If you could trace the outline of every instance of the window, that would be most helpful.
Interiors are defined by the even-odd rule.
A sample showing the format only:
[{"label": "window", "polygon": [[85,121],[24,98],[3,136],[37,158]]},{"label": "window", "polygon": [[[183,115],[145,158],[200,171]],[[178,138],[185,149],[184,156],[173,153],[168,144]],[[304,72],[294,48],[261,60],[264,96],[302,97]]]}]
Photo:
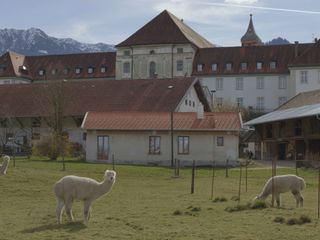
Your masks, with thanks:
[{"label": "window", "polygon": [[279,89],[286,89],[287,87],[287,81],[286,77],[282,76],[280,76],[279,79]]},{"label": "window", "polygon": [[188,105],[188,101],[189,100],[185,99],[185,105]]},{"label": "window", "polygon": [[211,65],[212,71],[217,71],[217,64],[215,63]]},{"label": "window", "polygon": [[94,68],[92,67],[88,67],[87,72],[89,73],[87,74],[92,74],[94,72]]},{"label": "window", "polygon": [[4,82],[2,83],[6,84],[10,84],[10,80],[4,80]]},{"label": "window", "polygon": [[45,70],[44,69],[40,69],[38,72],[39,75],[42,76],[45,74]]},{"label": "window", "polygon": [[41,118],[39,117],[34,117],[36,118],[32,118],[31,123],[32,128],[40,127],[41,125]]},{"label": "window", "polygon": [[160,143],[161,139],[160,136],[150,136],[149,139],[149,154],[160,154]]},{"label": "window", "polygon": [[287,101],[287,98],[285,97],[279,97],[278,102],[279,100],[279,106],[283,104]]},{"label": "window", "polygon": [[130,62],[124,62],[123,65],[123,73],[128,74],[130,73]]},{"label": "window", "polygon": [[308,84],[308,71],[301,71],[300,74],[300,83],[303,84]]},{"label": "window", "polygon": [[198,64],[197,67],[197,71],[200,72],[203,70],[203,65],[202,64]]},{"label": "window", "polygon": [[75,73],[78,74],[80,74],[82,72],[82,68],[78,67],[75,68]]},{"label": "window", "polygon": [[177,63],[177,71],[183,71],[183,60],[178,60]]},{"label": "window", "polygon": [[216,78],[216,90],[223,90],[223,78]]},{"label": "window", "polygon": [[257,111],[263,111],[264,109],[264,97],[257,97]]},{"label": "window", "polygon": [[65,75],[67,75],[69,72],[69,68],[64,68],[63,73]]},{"label": "window", "polygon": [[178,139],[178,154],[189,154],[189,136],[179,136]]},{"label": "window", "polygon": [[85,141],[87,140],[87,133],[85,131],[82,136],[82,140]]},{"label": "window", "polygon": [[149,53],[150,54],[152,55],[156,53],[155,52],[154,50],[150,50]]},{"label": "window", "polygon": [[237,97],[239,98],[236,98],[237,107],[243,107],[243,98],[241,97]]},{"label": "window", "polygon": [[227,71],[231,71],[232,69],[232,63],[226,63],[225,68]]},{"label": "window", "polygon": [[105,66],[101,66],[100,68],[100,72],[103,73],[105,73],[107,71],[107,67]]},{"label": "window", "polygon": [[217,139],[217,146],[224,146],[224,137],[218,136]]},{"label": "window", "polygon": [[156,63],[153,61],[152,60],[149,64],[149,77],[156,77]]},{"label": "window", "polygon": [[275,61],[271,61],[270,64],[270,69],[274,70],[275,68],[276,70],[276,62]]},{"label": "window", "polygon": [[183,53],[183,48],[177,48],[177,53]]},{"label": "window", "polygon": [[295,119],[294,126],[294,136],[301,136],[302,134],[302,121],[301,119],[297,119],[296,121]]},{"label": "window", "polygon": [[243,78],[236,78],[236,90],[243,90]]},{"label": "window", "polygon": [[257,70],[261,70],[263,65],[263,63],[261,62],[257,62],[256,64],[256,68]]},{"label": "window", "polygon": [[221,97],[217,97],[216,99],[216,103],[218,107],[221,107],[223,103],[223,98]]},{"label": "window", "polygon": [[100,160],[108,160],[109,150],[109,136],[97,136],[97,155],[98,153],[97,159]]},{"label": "window", "polygon": [[256,88],[259,89],[264,89],[264,78],[262,77],[257,77],[257,83]]},{"label": "window", "polygon": [[57,69],[52,69],[51,71],[51,75],[56,75],[57,73]]},{"label": "window", "polygon": [[247,62],[241,62],[241,70],[247,70]]},{"label": "window", "polygon": [[130,50],[124,50],[124,56],[130,56]]},{"label": "window", "polygon": [[192,105],[194,108],[195,106],[195,102],[193,100]]},{"label": "window", "polygon": [[189,106],[191,106],[191,100],[189,100]]},{"label": "window", "polygon": [[0,73],[1,73],[5,72],[6,68],[6,65],[2,65],[4,64],[0,65]]}]

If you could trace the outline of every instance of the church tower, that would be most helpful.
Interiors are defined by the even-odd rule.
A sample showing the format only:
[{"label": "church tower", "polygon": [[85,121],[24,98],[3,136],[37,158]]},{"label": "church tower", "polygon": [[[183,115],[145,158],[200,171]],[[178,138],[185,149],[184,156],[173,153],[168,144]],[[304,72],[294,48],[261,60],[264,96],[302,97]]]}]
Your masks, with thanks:
[{"label": "church tower", "polygon": [[244,46],[252,46],[263,45],[262,41],[256,33],[254,29],[254,27],[252,19],[252,14],[250,14],[250,19],[247,31],[246,32],[242,37],[241,40],[241,45]]}]

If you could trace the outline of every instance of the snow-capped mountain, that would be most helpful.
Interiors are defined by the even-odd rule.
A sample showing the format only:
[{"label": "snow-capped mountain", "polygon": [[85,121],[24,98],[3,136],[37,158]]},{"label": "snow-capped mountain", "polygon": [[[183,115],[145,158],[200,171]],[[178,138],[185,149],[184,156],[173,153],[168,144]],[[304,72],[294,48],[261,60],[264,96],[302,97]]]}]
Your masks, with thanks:
[{"label": "snow-capped mountain", "polygon": [[91,52],[103,52],[116,51],[113,45],[106,44],[102,43],[92,44],[88,44],[79,42],[70,38],[57,38],[49,36],[44,32],[40,29],[35,28],[31,28],[26,30],[8,29],[0,29],[0,55],[10,50],[21,54],[28,55],[35,55],[58,54],[76,53]]}]

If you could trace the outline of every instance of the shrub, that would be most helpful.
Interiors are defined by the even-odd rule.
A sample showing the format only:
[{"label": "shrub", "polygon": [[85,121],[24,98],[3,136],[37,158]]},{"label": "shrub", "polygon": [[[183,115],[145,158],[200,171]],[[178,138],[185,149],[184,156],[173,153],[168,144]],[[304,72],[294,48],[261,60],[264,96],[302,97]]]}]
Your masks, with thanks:
[{"label": "shrub", "polygon": [[284,223],[285,222],[285,218],[281,217],[276,217],[274,220],[274,222],[280,223]]},{"label": "shrub", "polygon": [[201,210],[201,208],[199,207],[195,207],[191,209],[191,211],[196,212],[202,211]]},{"label": "shrub", "polygon": [[303,216],[300,216],[299,220],[299,224],[310,223],[311,222],[311,218],[305,215],[301,215]]},{"label": "shrub", "polygon": [[175,210],[173,213],[173,215],[182,215],[182,212],[179,210]]},{"label": "shrub", "polygon": [[228,200],[224,197],[217,197],[212,201],[215,202],[224,202]]},{"label": "shrub", "polygon": [[299,219],[295,218],[290,218],[287,220],[287,224],[290,225],[300,224],[299,223]]},{"label": "shrub", "polygon": [[230,198],[232,199],[231,200],[235,201],[239,201],[239,197],[238,196],[234,196]]},{"label": "shrub", "polygon": [[257,201],[253,203],[250,207],[252,209],[262,209],[267,208],[267,204],[263,201]]}]

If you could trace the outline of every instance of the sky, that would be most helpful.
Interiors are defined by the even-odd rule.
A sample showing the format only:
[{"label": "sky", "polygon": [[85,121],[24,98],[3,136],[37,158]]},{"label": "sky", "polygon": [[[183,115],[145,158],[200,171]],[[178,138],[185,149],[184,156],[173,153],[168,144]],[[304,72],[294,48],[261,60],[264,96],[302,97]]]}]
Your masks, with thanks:
[{"label": "sky", "polygon": [[316,38],[320,38],[320,1],[313,0],[184,0],[57,0],[1,0],[0,29],[6,28],[25,29],[33,27],[41,29],[51,36],[62,38],[72,38],[81,42],[92,43],[101,42],[111,44],[120,43],[161,12],[166,9],[175,15],[212,43],[222,46],[240,46],[240,39],[246,31],[249,20],[249,14],[252,13],[255,29],[260,38],[265,42],[277,37],[282,37],[287,39],[291,42],[297,41],[302,42],[311,42]]}]

